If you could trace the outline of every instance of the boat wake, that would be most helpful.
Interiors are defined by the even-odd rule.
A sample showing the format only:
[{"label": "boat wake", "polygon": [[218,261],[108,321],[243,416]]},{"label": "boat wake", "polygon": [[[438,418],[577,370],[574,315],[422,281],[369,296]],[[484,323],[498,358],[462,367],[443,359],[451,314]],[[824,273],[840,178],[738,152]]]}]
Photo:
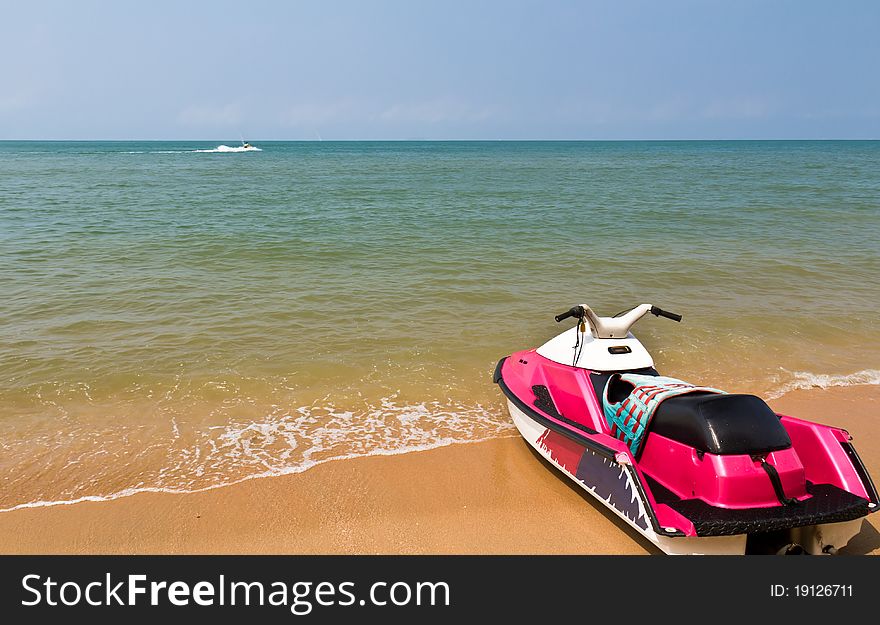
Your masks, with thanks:
[{"label": "boat wake", "polygon": [[195,153],[229,153],[252,152],[258,152],[262,151],[261,149],[253,146],[229,146],[221,144],[215,148],[211,149],[191,150]]},{"label": "boat wake", "polygon": [[207,149],[181,150],[127,151],[123,153],[134,155],[149,154],[182,154],[205,153],[231,153],[254,152],[260,152],[263,150],[252,145],[244,146],[229,146],[221,144],[214,148]]}]

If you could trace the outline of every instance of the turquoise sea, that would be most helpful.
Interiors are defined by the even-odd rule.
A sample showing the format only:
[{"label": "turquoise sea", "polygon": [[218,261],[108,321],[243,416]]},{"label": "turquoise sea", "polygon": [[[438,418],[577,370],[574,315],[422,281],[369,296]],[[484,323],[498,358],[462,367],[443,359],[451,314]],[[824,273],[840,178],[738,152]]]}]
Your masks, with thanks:
[{"label": "turquoise sea", "polygon": [[799,386],[880,383],[880,141],[531,142],[254,142],[261,152],[216,151],[221,142],[174,142],[0,142],[0,508],[115,496],[143,490],[198,490],[257,476],[299,471],[329,459],[421,449],[513,433],[490,375],[499,356],[542,343],[560,329],[551,316],[583,301],[607,315],[645,301],[685,315],[682,325],[651,317],[636,328],[662,372],[716,386],[775,395]]}]

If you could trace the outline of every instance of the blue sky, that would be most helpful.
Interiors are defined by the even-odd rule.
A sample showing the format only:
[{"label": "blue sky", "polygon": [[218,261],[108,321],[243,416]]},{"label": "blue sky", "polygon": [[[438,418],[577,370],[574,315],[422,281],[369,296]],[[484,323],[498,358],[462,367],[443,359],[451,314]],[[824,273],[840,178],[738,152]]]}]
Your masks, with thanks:
[{"label": "blue sky", "polygon": [[237,139],[240,133],[251,139],[610,139],[880,138],[880,1],[666,1],[643,2],[423,0],[188,2],[59,2],[0,0],[4,29],[0,44],[0,139]]}]

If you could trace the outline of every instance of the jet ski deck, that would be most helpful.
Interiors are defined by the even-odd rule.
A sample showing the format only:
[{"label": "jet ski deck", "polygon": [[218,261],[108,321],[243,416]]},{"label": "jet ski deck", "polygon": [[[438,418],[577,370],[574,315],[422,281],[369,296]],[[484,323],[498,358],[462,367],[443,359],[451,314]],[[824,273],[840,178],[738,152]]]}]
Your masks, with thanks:
[{"label": "jet ski deck", "polygon": [[668,505],[690,521],[697,536],[721,536],[775,531],[783,529],[829,523],[838,523],[862,518],[869,513],[868,501],[833,485],[806,483],[806,491],[809,496],[798,505],[737,509],[714,507],[697,498],[682,499],[646,475],[646,481],[657,504]]}]

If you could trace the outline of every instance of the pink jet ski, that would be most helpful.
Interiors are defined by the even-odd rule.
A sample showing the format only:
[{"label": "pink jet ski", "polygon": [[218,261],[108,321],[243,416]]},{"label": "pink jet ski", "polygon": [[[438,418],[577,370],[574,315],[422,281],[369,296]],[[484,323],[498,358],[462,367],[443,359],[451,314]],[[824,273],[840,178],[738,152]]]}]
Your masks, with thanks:
[{"label": "pink jet ski", "polygon": [[660,549],[668,554],[742,554],[746,553],[833,554],[859,532],[864,517],[878,509],[878,493],[845,430],[775,413],[764,401],[753,395],[729,394],[660,376],[649,353],[629,330],[647,312],[680,322],[682,317],[645,303],[615,317],[600,317],[584,304],[555,317],[557,322],[576,317],[578,324],[535,349],[517,352],[499,361],[493,377],[506,397],[511,417],[525,440],[547,460]]}]

